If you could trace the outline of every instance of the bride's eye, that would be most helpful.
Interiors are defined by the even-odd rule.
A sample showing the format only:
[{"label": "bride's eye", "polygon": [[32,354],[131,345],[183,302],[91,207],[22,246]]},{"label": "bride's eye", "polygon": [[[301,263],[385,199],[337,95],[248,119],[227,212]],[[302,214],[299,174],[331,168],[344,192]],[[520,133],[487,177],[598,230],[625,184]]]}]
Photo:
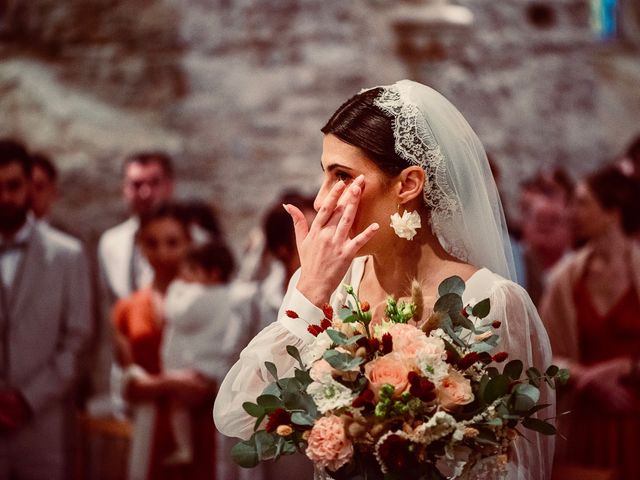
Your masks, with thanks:
[{"label": "bride's eye", "polygon": [[339,170],[335,172],[335,176],[337,180],[341,180],[345,182],[346,183],[348,183],[353,179],[352,176],[345,172]]}]

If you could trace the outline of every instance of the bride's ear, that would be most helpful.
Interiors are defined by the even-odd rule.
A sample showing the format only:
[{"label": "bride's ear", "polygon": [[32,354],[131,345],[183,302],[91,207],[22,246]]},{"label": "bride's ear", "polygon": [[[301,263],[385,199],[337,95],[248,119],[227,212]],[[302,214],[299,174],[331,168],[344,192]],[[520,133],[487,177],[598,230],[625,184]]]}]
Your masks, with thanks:
[{"label": "bride's ear", "polygon": [[422,196],[423,192],[424,184],[426,180],[424,170],[417,166],[410,166],[401,171],[398,177],[399,184],[398,201],[399,204],[404,204]]}]

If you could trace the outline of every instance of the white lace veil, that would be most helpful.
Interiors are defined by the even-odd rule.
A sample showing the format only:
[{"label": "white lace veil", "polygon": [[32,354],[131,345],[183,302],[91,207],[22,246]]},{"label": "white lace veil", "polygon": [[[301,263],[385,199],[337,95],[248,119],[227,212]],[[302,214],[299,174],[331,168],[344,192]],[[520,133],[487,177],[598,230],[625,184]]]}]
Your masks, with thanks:
[{"label": "white lace veil", "polygon": [[427,175],[424,191],[424,200],[431,210],[431,228],[446,251],[458,258],[480,267],[485,267],[510,280],[515,280],[515,267],[502,206],[483,146],[475,133],[459,111],[443,96],[431,88],[413,81],[403,80],[392,85],[380,87],[384,89],[373,104],[392,118],[396,153],[410,164],[422,167]]}]

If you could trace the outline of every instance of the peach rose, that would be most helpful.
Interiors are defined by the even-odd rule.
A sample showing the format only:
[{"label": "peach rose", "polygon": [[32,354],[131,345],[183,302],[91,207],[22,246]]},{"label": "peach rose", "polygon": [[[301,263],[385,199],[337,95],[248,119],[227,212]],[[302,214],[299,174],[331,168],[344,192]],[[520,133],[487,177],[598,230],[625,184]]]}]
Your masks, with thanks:
[{"label": "peach rose", "polygon": [[458,407],[472,402],[474,398],[469,380],[457,371],[452,369],[447,376],[443,378],[438,390],[438,401],[445,410],[452,411]]},{"label": "peach rose", "polygon": [[333,368],[325,359],[320,359],[313,363],[309,373],[312,379],[317,382],[324,382],[327,377],[331,377],[333,372]]},{"label": "peach rose", "polygon": [[320,467],[329,469],[335,471],[350,461],[354,452],[353,446],[350,440],[346,435],[345,426],[341,418],[334,415],[326,417],[321,417],[314,425],[309,436],[306,452],[307,457]]},{"label": "peach rose", "polygon": [[393,351],[401,353],[406,357],[413,358],[420,352],[429,356],[442,356],[445,352],[445,346],[442,339],[435,337],[428,337],[420,330],[414,326],[407,324],[402,324],[398,323],[393,325],[389,331],[393,339]]},{"label": "peach rose", "polygon": [[408,373],[412,370],[411,366],[404,358],[401,354],[393,352],[384,356],[378,358],[365,365],[365,377],[369,380],[371,389],[374,393],[377,401],[379,390],[386,384],[390,384],[395,388],[394,397],[400,396],[408,387]]}]

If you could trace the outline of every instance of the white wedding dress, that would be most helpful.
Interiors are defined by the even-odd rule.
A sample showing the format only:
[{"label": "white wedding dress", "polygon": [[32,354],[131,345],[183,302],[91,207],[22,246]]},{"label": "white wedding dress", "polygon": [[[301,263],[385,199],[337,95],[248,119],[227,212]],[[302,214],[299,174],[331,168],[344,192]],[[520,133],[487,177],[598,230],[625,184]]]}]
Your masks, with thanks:
[{"label": "white wedding dress", "polygon": [[[239,360],[230,370],[220,388],[214,409],[214,418],[217,427],[224,435],[246,439],[252,435],[255,418],[248,415],[242,408],[242,402],[254,402],[272,380],[264,365],[264,361],[271,361],[278,367],[279,375],[286,376],[292,375],[296,361],[286,353],[286,345],[295,345],[301,352],[314,338],[307,330],[308,324],[319,323],[324,316],[323,311],[309,302],[295,287],[299,273],[291,281],[280,311],[278,320],[259,333],[242,352]],[[546,368],[551,363],[551,351],[549,341],[541,321],[527,293],[519,286],[484,268],[477,271],[468,281],[463,297],[465,304],[491,298],[491,312],[487,320],[500,320],[502,324],[498,332],[501,337],[497,351],[507,351],[511,358],[522,360],[526,367],[531,366]],[[550,478],[551,465],[555,439],[525,430],[527,439],[518,439],[510,461],[508,480],[540,480]],[[352,285],[357,292],[367,258],[361,257],[355,260],[343,283]],[[336,309],[345,303],[345,294],[343,289],[333,293],[331,304]],[[553,391],[543,389],[540,402],[555,404]],[[286,309],[295,311],[301,317],[293,320],[285,314]],[[556,411],[551,407],[542,411],[545,417],[553,417]]]}]

